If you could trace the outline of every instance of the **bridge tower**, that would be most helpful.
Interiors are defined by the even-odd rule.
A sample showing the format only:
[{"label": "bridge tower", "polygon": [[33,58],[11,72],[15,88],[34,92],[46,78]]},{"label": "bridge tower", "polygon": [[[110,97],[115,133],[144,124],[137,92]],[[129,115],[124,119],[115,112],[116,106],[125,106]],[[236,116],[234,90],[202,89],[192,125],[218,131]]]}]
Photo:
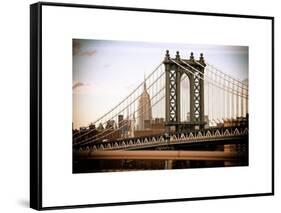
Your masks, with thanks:
[{"label": "bridge tower", "polygon": [[[165,114],[166,120],[166,126],[171,130],[198,129],[204,128],[205,123],[204,118],[204,70],[206,66],[203,55],[201,52],[199,60],[195,60],[192,51],[189,59],[181,59],[178,50],[175,58],[170,58],[169,52],[167,49],[165,57],[163,62],[165,66],[166,92]],[[190,84],[190,122],[181,122],[180,113],[181,100],[180,99],[180,84],[182,75],[186,75],[189,79]]]}]

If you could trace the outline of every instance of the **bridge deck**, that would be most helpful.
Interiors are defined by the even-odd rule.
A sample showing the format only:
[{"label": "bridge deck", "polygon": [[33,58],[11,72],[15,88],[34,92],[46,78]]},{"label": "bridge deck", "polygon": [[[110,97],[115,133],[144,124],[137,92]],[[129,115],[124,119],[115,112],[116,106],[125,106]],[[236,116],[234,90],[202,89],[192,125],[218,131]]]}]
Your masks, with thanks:
[{"label": "bridge deck", "polygon": [[203,145],[209,143],[217,144],[222,144],[237,143],[237,141],[242,142],[248,138],[248,127],[231,127],[227,128],[223,128],[207,129],[199,131],[187,132],[170,134],[167,138],[165,135],[151,136],[140,138],[130,138],[119,141],[100,142],[95,144],[89,144],[78,146],[76,144],[76,150],[85,151],[90,150],[96,151],[100,151],[127,150],[133,150],[140,149],[153,148],[158,146],[183,145],[181,144],[190,145],[201,144]]},{"label": "bridge deck", "polygon": [[165,150],[157,151],[153,151],[149,150],[143,151],[137,150],[139,151],[107,151],[85,152],[79,153],[79,158],[82,159],[109,159],[113,160],[114,159],[129,160],[127,159],[140,160],[235,160],[239,159],[245,155],[242,153],[234,152],[212,151],[163,151]]}]

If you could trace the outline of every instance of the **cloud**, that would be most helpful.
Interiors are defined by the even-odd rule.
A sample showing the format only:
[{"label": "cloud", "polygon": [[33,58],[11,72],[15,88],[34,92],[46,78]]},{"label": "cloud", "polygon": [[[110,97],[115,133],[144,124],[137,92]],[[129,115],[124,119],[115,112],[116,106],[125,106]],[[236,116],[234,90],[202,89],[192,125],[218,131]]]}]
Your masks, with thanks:
[{"label": "cloud", "polygon": [[94,56],[92,55],[96,54],[96,50],[82,50],[81,46],[81,42],[78,40],[74,39],[73,42],[73,55],[86,56]]},{"label": "cloud", "polygon": [[92,94],[95,88],[93,84],[94,83],[88,82],[84,82],[74,81],[73,84],[72,89],[72,93],[75,94]]},{"label": "cloud", "polygon": [[[108,85],[104,85],[103,83],[99,84],[98,84],[91,82],[81,82],[75,81],[77,82],[73,82],[72,90],[72,94],[77,95],[89,95],[101,98],[102,99],[106,97],[111,97],[109,98],[118,97],[122,94],[127,95],[129,89],[132,90],[133,88],[124,88],[117,90],[112,89],[108,89]],[[116,85],[111,85],[112,88],[116,87]]]},{"label": "cloud", "polygon": [[85,84],[81,82],[77,82],[73,84],[72,89],[73,90],[74,90],[79,87],[86,85]]},{"label": "cloud", "polygon": [[80,51],[79,54],[81,56],[94,56],[92,55],[96,54],[96,50],[90,50],[86,51]]}]

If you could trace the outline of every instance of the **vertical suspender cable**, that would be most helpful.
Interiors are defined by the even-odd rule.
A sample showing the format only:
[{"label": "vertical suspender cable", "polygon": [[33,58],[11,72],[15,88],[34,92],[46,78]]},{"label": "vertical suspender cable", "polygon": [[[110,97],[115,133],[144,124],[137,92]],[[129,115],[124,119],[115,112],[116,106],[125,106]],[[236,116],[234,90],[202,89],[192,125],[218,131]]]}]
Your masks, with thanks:
[{"label": "vertical suspender cable", "polygon": [[[236,95],[236,117],[239,117],[240,114],[239,109],[239,97],[240,96]],[[239,92],[240,89],[237,85],[236,87],[238,92]]]}]

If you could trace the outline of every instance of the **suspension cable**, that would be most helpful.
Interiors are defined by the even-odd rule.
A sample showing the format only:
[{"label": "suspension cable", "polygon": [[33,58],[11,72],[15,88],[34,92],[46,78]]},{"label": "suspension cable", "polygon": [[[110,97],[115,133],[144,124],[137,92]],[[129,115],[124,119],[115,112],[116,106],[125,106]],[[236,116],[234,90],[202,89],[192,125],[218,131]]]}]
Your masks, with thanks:
[{"label": "suspension cable", "polygon": [[[226,91],[229,91],[230,92],[229,90],[226,90],[226,88],[224,88],[213,83],[212,81],[208,80],[207,80],[203,78],[199,75],[198,77],[204,81],[208,81],[209,82],[215,86]],[[171,59],[170,60],[179,66],[193,75],[195,74],[189,70],[185,67],[176,62],[175,60]],[[231,92],[232,93],[236,95],[238,95],[242,97],[247,99],[248,98],[247,96],[243,96],[234,92]],[[203,73],[198,70],[194,68],[192,69],[194,69],[198,72],[204,75]],[[227,89],[229,89],[228,87]]]},{"label": "suspension cable", "polygon": [[[74,145],[86,145],[102,139],[109,135],[110,135],[119,130],[127,125],[128,124],[124,124],[113,131],[107,134],[93,140],[89,139],[87,139],[84,141],[82,141]],[[153,104],[149,108],[145,110],[136,117],[135,119],[139,119],[138,118],[149,110],[153,108],[152,107],[161,101],[165,96],[164,94],[160,99]],[[165,88],[164,86],[161,90],[159,90],[157,94],[155,94],[153,98],[155,97],[162,92]]]},{"label": "suspension cable", "polygon": [[[113,131],[107,134],[93,140],[91,139],[93,138],[89,138],[79,142],[73,145],[79,145],[83,144],[83,145],[94,142],[106,137],[107,136],[112,134],[122,128],[126,126],[128,124],[124,124]],[[165,86],[164,86],[150,99],[152,100],[165,89]],[[162,100],[165,96],[165,93],[157,102],[152,105],[151,106],[149,109],[152,109],[152,107]],[[146,110],[140,114],[138,114],[138,115],[135,119],[139,118],[142,114],[143,114],[148,110]],[[135,111],[131,114],[133,114],[139,111],[140,109],[139,107],[138,110]],[[184,76],[184,77],[181,81],[185,80],[186,76]],[[94,136],[95,137],[99,135],[101,135],[100,133]],[[131,115],[128,116],[131,117]],[[89,141],[90,140],[92,141]]]},{"label": "suspension cable", "polygon": [[[139,95],[130,102],[131,103],[127,105],[119,110],[117,113],[113,114],[114,115],[110,117],[112,118],[107,119],[107,121],[103,122],[102,125],[106,124],[108,120],[109,120],[115,117],[122,112],[127,109],[127,107],[131,105],[137,101],[142,94]],[[73,139],[76,140],[88,134],[89,134],[95,130],[96,129],[93,129],[89,131],[82,135],[80,135]],[[147,89],[148,90],[165,74],[166,73],[162,73]],[[114,107],[116,108],[119,106]],[[108,113],[107,113],[105,114],[110,114]]]},{"label": "suspension cable", "polygon": [[[199,70],[193,67],[181,59],[180,58],[181,62],[182,62],[186,65],[190,67],[192,69],[196,71],[202,75],[202,76],[206,76],[207,78],[211,78],[207,76],[209,75],[206,75]],[[200,75],[199,78],[200,76],[202,80],[204,80]],[[237,91],[235,90],[231,88],[233,91]],[[172,61],[174,60],[172,59],[171,59]],[[193,72],[192,74],[194,75]],[[213,80],[212,78],[211,80]],[[217,83],[219,83],[218,81]],[[216,73],[215,74],[216,76]]]},{"label": "suspension cable", "polygon": [[[206,63],[207,65],[218,71],[218,72],[227,76],[231,79],[239,83],[240,84],[241,84],[248,87],[248,85],[235,78],[234,77],[227,74],[218,69],[214,66],[208,63]],[[204,67],[202,64],[196,61],[194,62],[196,63],[202,67]]]},{"label": "suspension cable", "polygon": [[[116,105],[110,110],[106,113],[97,119],[88,126],[88,128],[91,124],[95,124],[97,123],[113,111],[122,104],[129,98],[143,85],[144,81],[142,81],[135,89],[120,102]],[[156,74],[156,72],[163,63],[162,61],[149,75],[146,79],[150,78],[155,72]],[[72,135],[75,136],[75,135],[76,134]]]}]

